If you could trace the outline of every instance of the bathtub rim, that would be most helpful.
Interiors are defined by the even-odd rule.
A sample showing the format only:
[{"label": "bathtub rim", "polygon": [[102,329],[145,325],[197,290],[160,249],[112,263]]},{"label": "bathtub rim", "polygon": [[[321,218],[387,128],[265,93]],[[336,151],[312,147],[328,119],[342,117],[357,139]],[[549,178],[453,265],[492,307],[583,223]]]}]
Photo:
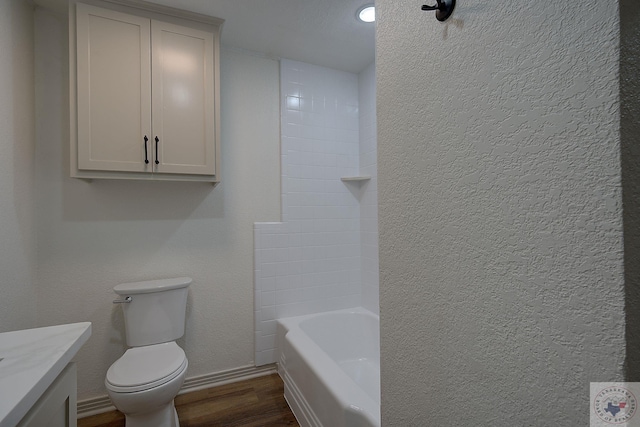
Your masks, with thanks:
[{"label": "bathtub rim", "polygon": [[[369,316],[376,320],[379,326],[379,316],[363,307],[350,308],[277,319],[278,350],[278,371],[285,384],[285,397],[300,423],[301,414],[307,422],[302,425],[318,426],[322,425],[293,378],[287,371],[284,356],[284,347],[289,335],[289,343],[295,352],[299,354],[305,365],[330,393],[335,400],[346,403],[342,407],[345,413],[349,412],[363,416],[371,426],[380,426],[380,404],[373,399],[345,372],[338,365],[320,346],[299,327],[300,323],[308,319],[342,313],[364,315]],[[332,387],[330,383],[336,381],[334,375],[329,379],[320,373],[327,369],[337,373],[340,380],[345,382],[339,387]]]}]

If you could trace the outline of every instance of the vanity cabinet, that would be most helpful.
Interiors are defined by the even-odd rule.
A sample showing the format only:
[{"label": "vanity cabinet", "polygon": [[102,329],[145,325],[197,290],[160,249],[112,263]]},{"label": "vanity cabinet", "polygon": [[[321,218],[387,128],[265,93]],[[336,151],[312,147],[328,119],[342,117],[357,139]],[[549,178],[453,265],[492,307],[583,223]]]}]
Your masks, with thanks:
[{"label": "vanity cabinet", "polygon": [[91,322],[76,323],[0,333],[0,427],[74,427],[76,423],[77,394],[76,365],[72,360],[91,335]]},{"label": "vanity cabinet", "polygon": [[71,123],[71,175],[80,178],[105,178],[219,181],[219,36],[221,20],[158,6],[148,10],[148,3],[107,2],[75,3],[70,5],[70,62],[72,102]]},{"label": "vanity cabinet", "polygon": [[71,362],[67,366],[29,411],[16,427],[75,427],[77,422],[76,409],[77,403],[76,368],[75,363]]}]

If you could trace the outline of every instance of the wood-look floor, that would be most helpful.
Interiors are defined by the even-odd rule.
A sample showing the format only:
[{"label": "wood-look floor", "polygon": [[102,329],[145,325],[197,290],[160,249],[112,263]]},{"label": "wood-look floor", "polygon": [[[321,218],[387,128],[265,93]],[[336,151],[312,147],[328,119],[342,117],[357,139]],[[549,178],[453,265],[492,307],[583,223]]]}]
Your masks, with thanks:
[{"label": "wood-look floor", "polygon": [[[176,396],[175,403],[181,427],[240,427],[299,426],[283,396],[283,382],[277,374],[265,376]],[[118,410],[78,420],[78,427],[125,427],[124,417]]]}]

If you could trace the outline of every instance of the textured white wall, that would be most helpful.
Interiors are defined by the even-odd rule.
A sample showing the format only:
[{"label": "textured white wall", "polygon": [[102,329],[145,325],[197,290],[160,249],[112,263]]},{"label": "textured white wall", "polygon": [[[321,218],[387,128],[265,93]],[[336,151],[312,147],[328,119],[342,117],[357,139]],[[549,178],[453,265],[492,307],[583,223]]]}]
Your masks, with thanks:
[{"label": "textured white wall", "polygon": [[414,2],[377,1],[377,68],[382,396],[383,426],[443,426],[586,425],[588,417],[590,381],[622,380],[625,349],[618,84],[618,16],[615,3],[594,1],[541,3],[519,0],[497,4],[478,0],[460,1],[451,19],[441,24]]},{"label": "textured white wall", "polygon": [[105,395],[103,383],[106,370],[125,350],[123,322],[119,306],[112,305],[114,285],[122,282],[188,275],[195,280],[190,289],[185,337],[180,340],[189,360],[188,377],[245,366],[253,362],[253,225],[255,221],[278,220],[280,216],[279,121],[279,69],[277,61],[223,49],[221,58],[222,182],[214,188],[211,184],[96,180],[90,183],[68,177],[68,132],[66,54],[66,25],[44,10],[36,13],[36,47],[38,54],[38,126],[37,151],[39,324],[85,321],[93,322],[93,336],[78,354],[79,399]]},{"label": "textured white wall", "polygon": [[373,63],[359,73],[359,140],[360,174],[371,177],[370,181],[363,183],[360,192],[360,230],[362,285],[362,306],[375,313],[379,313],[379,271],[378,248],[378,211],[377,188],[377,144],[376,121],[376,89],[375,64]]},{"label": "textured white wall", "polygon": [[2,0],[0,4],[0,179],[0,332],[33,327],[36,323],[36,298],[35,277],[36,243],[33,225],[34,209],[34,170],[35,128],[33,34],[32,6],[27,2],[20,0]]}]

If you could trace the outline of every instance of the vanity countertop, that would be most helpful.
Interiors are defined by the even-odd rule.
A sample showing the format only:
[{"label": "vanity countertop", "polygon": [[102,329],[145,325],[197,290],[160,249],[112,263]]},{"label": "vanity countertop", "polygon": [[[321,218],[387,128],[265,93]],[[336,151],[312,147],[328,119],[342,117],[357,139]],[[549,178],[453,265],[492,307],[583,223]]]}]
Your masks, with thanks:
[{"label": "vanity countertop", "polygon": [[87,322],[77,323],[0,333],[0,427],[13,427],[18,423],[68,364],[80,348],[88,339],[91,334],[91,323]]}]

